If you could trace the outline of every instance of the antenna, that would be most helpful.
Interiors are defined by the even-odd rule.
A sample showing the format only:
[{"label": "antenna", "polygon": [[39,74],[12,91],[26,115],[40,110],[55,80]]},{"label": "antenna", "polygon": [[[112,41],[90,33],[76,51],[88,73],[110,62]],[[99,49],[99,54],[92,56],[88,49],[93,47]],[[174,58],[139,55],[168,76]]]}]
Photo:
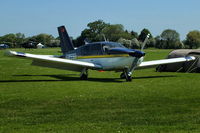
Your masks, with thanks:
[{"label": "antenna", "polygon": [[105,36],[105,34],[102,34],[103,37],[105,42],[107,42],[107,40]]},{"label": "antenna", "polygon": [[89,44],[91,41],[87,38],[85,38],[84,41],[85,44]]}]

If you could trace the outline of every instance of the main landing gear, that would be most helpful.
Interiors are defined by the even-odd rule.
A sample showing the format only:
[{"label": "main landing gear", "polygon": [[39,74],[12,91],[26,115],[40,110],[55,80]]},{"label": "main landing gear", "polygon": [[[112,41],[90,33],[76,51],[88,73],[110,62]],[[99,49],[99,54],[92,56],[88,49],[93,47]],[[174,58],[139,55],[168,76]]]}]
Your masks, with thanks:
[{"label": "main landing gear", "polygon": [[88,78],[88,70],[85,68],[84,68],[81,73],[80,75],[80,79],[83,80],[87,80]]}]

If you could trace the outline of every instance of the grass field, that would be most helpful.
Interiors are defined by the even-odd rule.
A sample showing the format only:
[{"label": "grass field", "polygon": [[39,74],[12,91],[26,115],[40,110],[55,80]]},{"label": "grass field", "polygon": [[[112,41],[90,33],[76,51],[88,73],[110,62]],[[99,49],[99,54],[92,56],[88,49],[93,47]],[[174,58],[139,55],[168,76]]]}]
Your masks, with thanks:
[{"label": "grass field", "polygon": [[[163,73],[155,72],[155,69],[138,70],[134,72],[133,82],[125,82],[125,80],[119,78],[120,73],[110,72],[105,72],[89,71],[89,77],[88,81],[83,81],[79,80],[79,73],[68,71],[31,66],[31,60],[7,57],[3,56],[5,50],[0,50],[0,133],[28,133],[45,132],[52,133],[83,132],[92,133],[109,132],[121,133],[132,132],[152,133],[159,132],[181,132],[185,133],[192,132],[200,132],[200,75],[188,73],[171,73],[167,72]],[[170,50],[146,50],[147,53],[145,59],[150,60],[165,58]],[[48,49],[34,50],[14,49],[18,51],[39,54],[58,54],[59,49]]]}]

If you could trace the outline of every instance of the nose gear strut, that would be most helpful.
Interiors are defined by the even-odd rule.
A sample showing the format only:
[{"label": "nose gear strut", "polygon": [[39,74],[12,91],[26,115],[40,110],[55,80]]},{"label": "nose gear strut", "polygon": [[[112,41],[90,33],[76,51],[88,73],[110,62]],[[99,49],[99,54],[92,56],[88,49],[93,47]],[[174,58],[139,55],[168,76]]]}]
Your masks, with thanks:
[{"label": "nose gear strut", "polygon": [[135,58],[135,59],[132,64],[130,68],[126,68],[122,71],[124,72],[120,75],[120,78],[124,79],[125,77],[126,81],[132,81],[132,71],[136,68],[138,64],[139,58]]}]

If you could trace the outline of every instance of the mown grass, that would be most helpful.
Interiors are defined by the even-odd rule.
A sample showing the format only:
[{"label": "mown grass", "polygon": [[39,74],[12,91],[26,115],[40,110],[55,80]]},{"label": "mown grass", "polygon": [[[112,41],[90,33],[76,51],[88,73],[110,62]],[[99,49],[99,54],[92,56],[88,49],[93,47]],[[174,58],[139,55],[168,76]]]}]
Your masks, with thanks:
[{"label": "mown grass", "polygon": [[[134,72],[134,77],[132,82],[127,82],[119,78],[120,73],[110,72],[104,72],[90,71],[88,81],[83,81],[79,80],[79,73],[68,71],[31,66],[31,60],[7,57],[3,56],[5,51],[1,49],[0,54],[0,132],[4,133],[25,133],[46,132],[50,133],[80,132],[138,132],[200,132],[200,88],[199,84],[200,78],[200,74],[182,73],[163,73],[155,72],[155,69],[138,70]],[[146,50],[147,54],[144,60],[151,60],[164,58],[171,50]],[[60,54],[58,49],[48,49],[34,50],[14,49],[17,51],[39,54]]]}]

